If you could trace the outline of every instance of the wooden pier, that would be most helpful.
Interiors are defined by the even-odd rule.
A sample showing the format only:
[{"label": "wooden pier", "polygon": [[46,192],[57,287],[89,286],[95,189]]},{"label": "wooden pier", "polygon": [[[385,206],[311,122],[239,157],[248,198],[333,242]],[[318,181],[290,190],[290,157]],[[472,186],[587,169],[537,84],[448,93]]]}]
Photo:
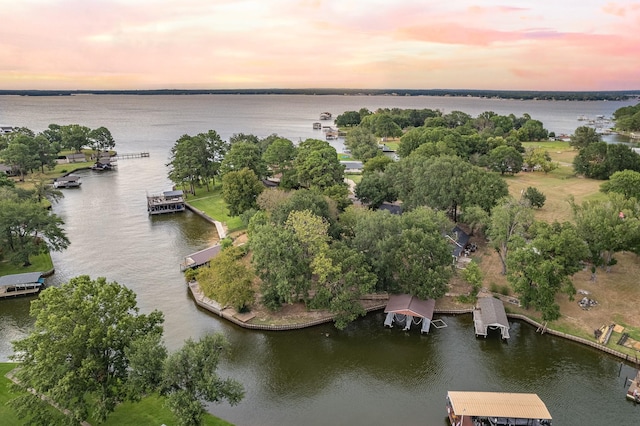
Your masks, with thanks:
[{"label": "wooden pier", "polygon": [[120,159],[125,159],[142,158],[146,158],[150,157],[150,156],[149,152],[141,152],[139,153],[129,153],[117,154],[113,157],[111,157],[119,160]]}]

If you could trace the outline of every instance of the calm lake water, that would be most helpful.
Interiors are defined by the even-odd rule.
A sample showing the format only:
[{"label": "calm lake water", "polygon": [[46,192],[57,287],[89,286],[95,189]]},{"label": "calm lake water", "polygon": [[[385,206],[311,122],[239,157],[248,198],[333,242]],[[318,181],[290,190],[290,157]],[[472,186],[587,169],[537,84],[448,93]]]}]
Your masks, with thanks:
[{"label": "calm lake water", "polygon": [[[150,151],[150,158],[120,160],[117,171],[105,173],[82,171],[83,187],[65,191],[65,198],[53,208],[63,219],[72,245],[65,252],[53,254],[56,272],[46,283],[56,286],[77,275],[103,276],[132,288],[138,295],[138,304],[145,313],[155,308],[165,312],[165,343],[174,350],[186,339],[221,331],[233,345],[231,355],[219,372],[239,379],[246,388],[246,397],[239,406],[213,405],[213,413],[239,425],[410,424],[445,425],[444,399],[447,390],[537,392],[546,403],[557,425],[640,424],[640,409],[624,400],[624,378],[633,374],[633,369],[602,353],[547,335],[541,336],[528,326],[514,321],[507,345],[497,338],[475,339],[470,315],[442,317],[448,326],[427,335],[384,329],[382,313],[374,313],[339,332],[331,324],[292,332],[260,332],[243,330],[197,308],[189,296],[178,266],[185,255],[210,245],[217,237],[214,228],[191,213],[148,218],[145,194],[170,188],[165,165],[172,145],[182,134],[194,134],[214,128],[225,140],[235,133],[252,133],[262,137],[275,133],[295,141],[323,136],[311,126],[322,110],[336,114],[365,107],[438,108],[446,113],[458,109],[474,116],[488,110],[503,114],[529,114],[555,133],[572,133],[579,124],[577,116],[611,115],[617,108],[634,102],[560,102],[431,97],[257,96],[134,96],[0,97],[0,124],[43,130],[51,123],[64,124],[76,123],[92,127],[105,126],[111,130],[120,153]],[[10,341],[24,336],[33,324],[28,315],[30,298],[0,301],[0,361],[7,360],[12,351]]]}]

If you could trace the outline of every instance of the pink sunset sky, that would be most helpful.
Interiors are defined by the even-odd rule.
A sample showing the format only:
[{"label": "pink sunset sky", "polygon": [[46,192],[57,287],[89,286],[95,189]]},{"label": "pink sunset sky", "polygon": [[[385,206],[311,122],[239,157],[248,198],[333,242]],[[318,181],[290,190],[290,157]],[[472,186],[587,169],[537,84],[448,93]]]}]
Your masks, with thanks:
[{"label": "pink sunset sky", "polygon": [[445,1],[415,0],[0,0],[2,19],[0,31],[0,89],[154,89],[158,88],[215,89],[244,88],[353,88],[553,90],[613,90],[640,89],[640,1],[554,0],[451,0]]}]

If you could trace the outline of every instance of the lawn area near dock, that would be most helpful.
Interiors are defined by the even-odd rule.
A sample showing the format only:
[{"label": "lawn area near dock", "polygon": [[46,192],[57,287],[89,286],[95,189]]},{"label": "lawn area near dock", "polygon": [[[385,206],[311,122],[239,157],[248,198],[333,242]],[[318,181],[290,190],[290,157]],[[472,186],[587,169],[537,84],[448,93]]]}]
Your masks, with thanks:
[{"label": "lawn area near dock", "polygon": [[196,195],[185,194],[187,203],[194,208],[203,212],[208,216],[213,219],[223,223],[227,228],[228,233],[244,229],[244,224],[239,216],[230,216],[227,206],[222,197],[222,187],[220,182],[207,190],[206,186],[196,188]]},{"label": "lawn area near dock", "polygon": [[[158,395],[152,395],[142,399],[139,403],[126,402],[119,405],[103,424],[107,426],[134,426],[143,425],[156,426],[162,424],[176,424],[175,416],[164,405],[164,398]],[[18,365],[14,363],[0,363],[0,415],[1,423],[6,426],[25,425],[29,423],[20,420],[13,409],[6,404],[9,401],[19,395],[11,389],[11,382],[5,375]],[[203,426],[231,426],[232,424],[212,415],[206,414],[203,420]],[[51,411],[52,416],[62,416],[52,406]],[[97,424],[90,419],[88,423]]]}]

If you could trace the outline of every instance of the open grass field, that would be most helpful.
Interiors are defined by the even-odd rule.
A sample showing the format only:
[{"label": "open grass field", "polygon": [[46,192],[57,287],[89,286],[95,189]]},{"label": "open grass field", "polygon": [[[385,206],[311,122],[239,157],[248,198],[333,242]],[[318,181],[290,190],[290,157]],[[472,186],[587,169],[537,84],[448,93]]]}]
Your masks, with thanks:
[{"label": "open grass field", "polygon": [[49,253],[45,253],[39,255],[30,257],[31,265],[26,267],[10,264],[6,261],[0,261],[0,276],[14,274],[33,272],[44,272],[49,271],[54,267]]},{"label": "open grass field", "polygon": [[[589,298],[598,301],[598,305],[587,310],[582,309],[577,302],[584,296],[579,294],[572,301],[565,295],[558,295],[556,299],[560,306],[562,317],[548,326],[554,329],[589,339],[594,340],[593,331],[606,324],[616,323],[624,326],[626,332],[640,340],[640,312],[637,305],[640,295],[640,256],[632,253],[622,252],[615,255],[618,262],[609,273],[599,268],[596,281],[592,281],[590,271],[580,271],[572,277],[575,289],[589,291]],[[510,192],[514,197],[519,197],[521,191],[530,186],[535,187],[546,195],[546,204],[536,212],[536,219],[548,221],[572,221],[572,211],[567,201],[570,194],[579,203],[585,200],[604,198],[603,194],[598,191],[602,181],[573,176],[571,164],[574,151],[562,154],[567,161],[556,170],[546,175],[542,172],[522,172],[507,178]],[[479,249],[474,256],[484,274],[484,287],[488,289],[509,287],[506,277],[501,274],[501,263],[496,253],[486,245],[486,240],[478,239]],[[607,346],[622,352],[640,356],[637,349],[625,348],[616,344],[618,337],[615,332]],[[540,315],[533,310],[525,311],[516,307],[508,306],[510,311],[523,313],[532,318],[539,320]]]}]

